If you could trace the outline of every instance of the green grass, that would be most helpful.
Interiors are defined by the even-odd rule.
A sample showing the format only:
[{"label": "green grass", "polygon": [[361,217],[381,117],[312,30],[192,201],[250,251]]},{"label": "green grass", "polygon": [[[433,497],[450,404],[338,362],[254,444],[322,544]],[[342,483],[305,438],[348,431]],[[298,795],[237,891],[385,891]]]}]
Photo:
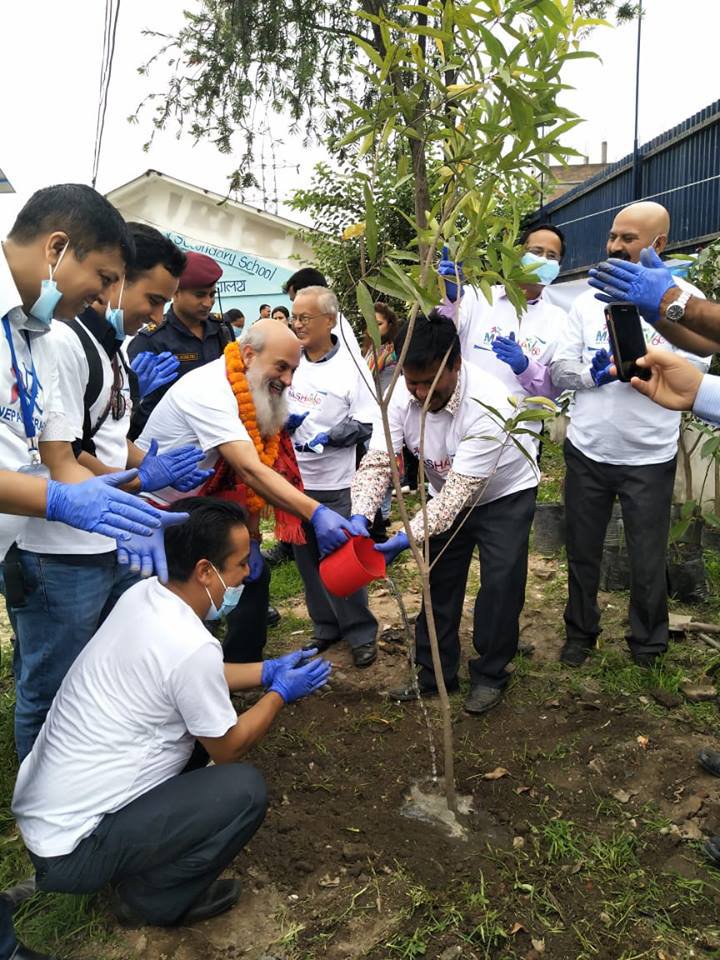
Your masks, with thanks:
[{"label": "green grass", "polygon": [[[19,938],[29,946],[39,951],[64,954],[90,938],[95,942],[107,942],[109,935],[104,917],[95,908],[97,898],[38,893],[21,906],[15,918],[15,925]],[[10,648],[3,645],[0,667],[0,851],[0,890],[30,878],[34,871],[10,812],[10,805],[17,769],[13,730],[14,692],[10,666]],[[102,954],[95,951],[96,960],[102,960]]]},{"label": "green grass", "polygon": [[538,502],[560,502],[562,498],[562,493],[565,475],[565,466],[562,446],[543,439],[543,446],[540,464],[542,479],[538,489]]},{"label": "green grass", "polygon": [[270,590],[271,602],[281,603],[291,599],[301,599],[304,595],[304,586],[298,568],[294,562],[287,562],[274,567],[271,574],[271,581]]}]

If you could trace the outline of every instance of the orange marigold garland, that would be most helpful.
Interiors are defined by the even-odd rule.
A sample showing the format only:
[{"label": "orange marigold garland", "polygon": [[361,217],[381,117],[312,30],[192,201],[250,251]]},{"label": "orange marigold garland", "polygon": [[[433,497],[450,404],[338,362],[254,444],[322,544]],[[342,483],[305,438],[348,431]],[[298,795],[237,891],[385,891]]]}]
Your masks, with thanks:
[{"label": "orange marigold garland", "polygon": [[[280,432],[264,441],[258,426],[255,405],[245,372],[245,366],[239,344],[233,341],[227,345],[224,351],[227,377],[238,405],[239,416],[253,443],[260,459],[265,465],[272,468],[277,459],[280,445]],[[265,500],[247,486],[247,507],[250,512],[260,512],[266,505]]]}]

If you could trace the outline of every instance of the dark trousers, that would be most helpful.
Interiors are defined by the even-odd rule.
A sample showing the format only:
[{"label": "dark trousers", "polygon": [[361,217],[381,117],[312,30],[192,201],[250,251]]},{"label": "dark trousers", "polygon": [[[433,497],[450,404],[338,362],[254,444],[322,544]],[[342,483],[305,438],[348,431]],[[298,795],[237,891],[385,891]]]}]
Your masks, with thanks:
[{"label": "dark trousers", "polygon": [[110,884],[114,884],[121,899],[147,923],[163,926],[177,922],[243,848],[260,826],[266,813],[267,801],[265,784],[259,772],[247,764],[226,764],[200,769],[171,778],[113,814],[106,815],[93,833],[82,841],[69,855],[47,858],[30,855],[36,868],[39,890],[79,894],[93,893]]},{"label": "dark trousers", "polygon": [[600,631],[600,613],[597,600],[604,539],[615,497],[620,501],[631,576],[628,643],[633,652],[662,653],[667,648],[668,636],[666,557],[676,458],[664,463],[636,466],[614,465],[590,460],[566,439],[564,448],[566,468],[565,495],[566,539],[568,566],[568,602],[564,614],[567,641],[593,646]]},{"label": "dark trousers", "polygon": [[[449,541],[449,545],[431,571],[430,588],[443,672],[446,683],[455,681],[460,667],[459,629],[465,596],[468,571],[475,547],[480,550],[481,587],[475,600],[473,642],[478,658],[468,661],[472,685],[502,688],[508,682],[507,666],[517,651],[519,632],[519,618],[525,599],[529,534],[535,507],[536,487],[510,495],[461,513],[449,531],[430,539],[430,556],[433,561]],[[424,602],[416,626],[416,659],[421,685],[435,686]],[[450,541],[451,536],[460,525],[460,533]]]},{"label": "dark trousers", "polygon": [[[326,590],[321,580],[319,572],[320,553],[311,523],[304,523],[303,527],[307,541],[305,545],[293,545],[294,557],[304,583],[308,613],[313,622],[315,638],[325,641],[347,640],[351,647],[361,646],[375,641],[377,632],[377,620],[368,608],[368,591],[363,588],[345,598],[335,597]],[[333,491],[305,490],[307,495],[347,518],[351,515],[351,501],[350,488]]]},{"label": "dark trousers", "polygon": [[262,572],[257,581],[246,585],[236,608],[227,616],[225,640],[223,644],[224,660],[231,663],[254,663],[262,660],[267,637],[267,616],[269,600],[271,575],[268,565],[264,562]]}]

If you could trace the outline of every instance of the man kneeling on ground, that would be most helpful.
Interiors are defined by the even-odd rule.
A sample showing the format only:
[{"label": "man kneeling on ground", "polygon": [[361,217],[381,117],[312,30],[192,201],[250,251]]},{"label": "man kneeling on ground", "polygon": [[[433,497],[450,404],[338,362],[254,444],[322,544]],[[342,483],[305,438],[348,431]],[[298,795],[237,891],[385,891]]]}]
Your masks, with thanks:
[{"label": "man kneeling on ground", "polygon": [[[235,606],[248,573],[249,537],[243,508],[231,502],[199,498],[181,501],[190,518],[165,533],[169,575],[167,587],[154,578],[141,581],[127,591],[67,673],[34,746],[20,768],[12,808],[36,870],[39,890],[84,894],[113,886],[113,908],[121,923],[171,925],[205,919],[231,907],[239,898],[239,881],[216,879],[263,823],[267,801],[264,781],[257,769],[237,761],[264,736],[284,705],[310,694],[327,682],[331,664],[303,650],[256,664],[223,664],[222,647],[204,627],[204,621]],[[254,706],[238,717],[230,699],[231,692],[260,686],[268,691]],[[216,765],[189,770],[189,762],[197,740]]]}]

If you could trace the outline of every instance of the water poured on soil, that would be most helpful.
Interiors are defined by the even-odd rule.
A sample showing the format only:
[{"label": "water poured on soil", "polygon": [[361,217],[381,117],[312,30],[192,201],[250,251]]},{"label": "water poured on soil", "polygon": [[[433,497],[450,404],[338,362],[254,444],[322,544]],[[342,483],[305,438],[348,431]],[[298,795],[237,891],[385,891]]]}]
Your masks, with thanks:
[{"label": "water poured on soil", "polygon": [[454,839],[467,840],[469,835],[463,819],[473,812],[472,797],[468,795],[457,795],[457,814],[448,807],[447,800],[440,785],[432,781],[422,781],[411,786],[405,798],[400,811],[403,816],[438,826]]}]

